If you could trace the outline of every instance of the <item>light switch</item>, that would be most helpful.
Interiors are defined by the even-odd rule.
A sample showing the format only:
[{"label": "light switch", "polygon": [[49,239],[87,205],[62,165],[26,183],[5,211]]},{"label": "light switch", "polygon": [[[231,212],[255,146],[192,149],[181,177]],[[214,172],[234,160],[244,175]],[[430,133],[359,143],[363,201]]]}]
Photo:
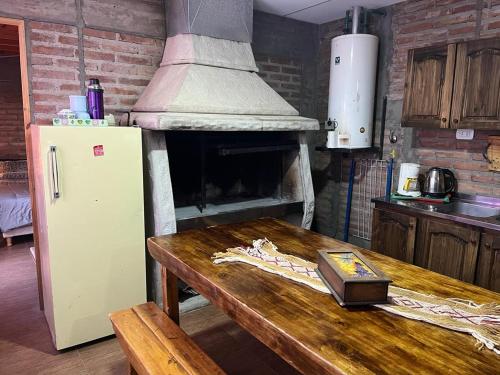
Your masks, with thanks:
[{"label": "light switch", "polygon": [[456,139],[461,140],[472,140],[474,137],[474,129],[457,129],[456,132]]}]

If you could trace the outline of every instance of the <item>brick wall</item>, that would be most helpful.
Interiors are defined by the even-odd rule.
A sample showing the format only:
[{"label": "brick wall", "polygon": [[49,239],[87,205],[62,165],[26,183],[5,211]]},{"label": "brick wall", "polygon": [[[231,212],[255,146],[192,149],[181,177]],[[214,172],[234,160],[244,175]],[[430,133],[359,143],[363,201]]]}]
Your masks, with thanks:
[{"label": "brick wall", "polygon": [[276,57],[261,55],[255,55],[256,61],[259,70],[259,74],[267,84],[273,88],[277,92],[291,105],[300,112],[301,107],[302,71],[302,62],[290,58],[280,57]]},{"label": "brick wall", "polygon": [[474,140],[470,141],[458,140],[455,139],[455,131],[451,130],[417,130],[416,149],[417,162],[421,164],[424,171],[433,166],[448,168],[453,171],[458,181],[458,191],[471,194],[500,196],[500,174],[488,171],[488,165],[483,156],[483,152],[487,146],[487,137],[491,134],[495,134],[500,135],[500,131],[479,131],[475,133]]},{"label": "brick wall", "polygon": [[319,93],[318,98],[318,117],[321,121],[325,121],[327,117],[328,109],[329,80],[330,72],[331,46],[331,40],[335,37],[343,34],[343,30],[344,24],[343,20],[337,20],[329,23],[320,25],[319,34],[320,41],[319,46],[319,51],[318,68],[317,72],[318,76],[318,89]]},{"label": "brick wall", "polygon": [[52,118],[59,110],[69,107],[69,95],[78,95],[86,93],[82,89],[88,82],[88,78],[99,78],[105,92],[105,112],[118,114],[118,111],[129,111],[149,81],[160,62],[164,44],[163,40],[123,33],[87,28],[81,30],[81,40],[79,40],[78,28],[74,26],[42,22],[30,22],[30,39],[33,115],[36,123],[50,123]]},{"label": "brick wall", "polygon": [[4,93],[2,85],[0,83],[0,131],[1,135],[0,140],[0,160],[13,159],[21,159],[25,158],[25,147],[24,138],[23,115],[22,96],[20,94],[14,96],[10,93]]},{"label": "brick wall", "polygon": [[[302,116],[311,117],[316,117],[316,97],[318,92],[316,88],[317,81],[316,77],[318,34],[319,27],[317,25],[256,11],[254,11],[253,20],[253,34],[252,49],[263,78],[267,82],[298,110]],[[283,67],[277,71],[278,65]]]},{"label": "brick wall", "polygon": [[87,78],[98,78],[105,89],[105,112],[129,111],[133,106],[153,75],[160,63],[162,56],[164,44],[163,40],[154,39],[126,34],[87,28],[83,30],[85,74]]},{"label": "brick wall", "polygon": [[0,16],[24,18],[26,22],[30,88],[30,97],[33,122],[44,124],[50,123],[52,118],[59,110],[69,107],[69,95],[84,95],[88,79],[94,77],[100,78],[105,91],[105,112],[110,113],[130,110],[154,72],[161,58],[165,36],[165,0],[114,0],[84,1],[61,0],[56,8],[42,1],[5,0],[0,3]]},{"label": "brick wall", "polygon": [[22,159],[25,157],[23,107],[22,101],[20,71],[19,68],[19,59],[16,57],[12,58],[0,58],[0,153],[0,160],[11,159]]},{"label": "brick wall", "polygon": [[41,124],[50,123],[60,109],[69,108],[69,95],[80,95],[79,67],[80,51],[78,45],[78,35],[77,28],[73,26],[42,22],[29,22],[29,35],[30,43],[27,47],[31,57],[31,79],[32,85],[31,90],[33,105],[31,110],[35,123]]}]

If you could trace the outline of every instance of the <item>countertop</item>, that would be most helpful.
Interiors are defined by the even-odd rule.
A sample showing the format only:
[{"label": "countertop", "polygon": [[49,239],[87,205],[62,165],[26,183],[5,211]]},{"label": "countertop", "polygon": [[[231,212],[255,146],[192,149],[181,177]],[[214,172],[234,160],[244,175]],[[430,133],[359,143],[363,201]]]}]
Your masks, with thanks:
[{"label": "countertop", "polygon": [[457,202],[471,203],[477,205],[489,207],[500,208],[500,198],[468,195],[464,194],[457,194],[451,199],[451,203],[433,204],[416,201],[388,199],[384,197],[374,198],[371,200],[379,207],[384,207],[396,209],[400,211],[444,219],[491,230],[500,231],[500,215],[489,217],[475,217],[453,212],[442,212],[444,206]]}]

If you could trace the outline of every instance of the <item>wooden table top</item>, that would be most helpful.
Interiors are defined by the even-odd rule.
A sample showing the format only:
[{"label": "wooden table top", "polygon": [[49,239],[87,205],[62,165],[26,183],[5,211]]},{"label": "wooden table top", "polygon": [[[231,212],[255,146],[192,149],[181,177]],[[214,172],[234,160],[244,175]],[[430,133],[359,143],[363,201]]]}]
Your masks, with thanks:
[{"label": "wooden table top", "polygon": [[275,219],[266,218],[250,222],[217,226],[148,239],[148,248],[153,257],[226,313],[240,325],[301,372],[307,374],[369,374],[434,374],[439,373],[462,374],[499,374],[500,357],[487,349],[477,350],[476,341],[472,336],[397,316],[373,307],[341,308],[332,296],[314,290],[306,286],[242,263],[212,264],[211,255],[230,247],[251,245],[252,240],[266,237],[278,247],[279,251],[316,262],[316,250],[342,247],[357,249],[392,279],[393,285],[428,294],[472,300],[478,303],[500,302],[500,295],[484,289],[306,230]]}]

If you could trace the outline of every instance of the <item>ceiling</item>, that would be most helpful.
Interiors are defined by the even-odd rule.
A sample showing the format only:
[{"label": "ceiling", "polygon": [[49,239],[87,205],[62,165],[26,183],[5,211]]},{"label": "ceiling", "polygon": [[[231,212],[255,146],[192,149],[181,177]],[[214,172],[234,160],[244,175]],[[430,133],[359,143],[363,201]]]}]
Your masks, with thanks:
[{"label": "ceiling", "polygon": [[254,9],[269,13],[287,17],[302,21],[320,24],[345,17],[346,10],[355,6],[362,6],[370,9],[374,9],[386,6],[403,1],[404,0],[254,0]]},{"label": "ceiling", "polygon": [[0,24],[0,56],[11,55],[19,55],[19,51],[18,32],[17,26],[10,25]]}]

